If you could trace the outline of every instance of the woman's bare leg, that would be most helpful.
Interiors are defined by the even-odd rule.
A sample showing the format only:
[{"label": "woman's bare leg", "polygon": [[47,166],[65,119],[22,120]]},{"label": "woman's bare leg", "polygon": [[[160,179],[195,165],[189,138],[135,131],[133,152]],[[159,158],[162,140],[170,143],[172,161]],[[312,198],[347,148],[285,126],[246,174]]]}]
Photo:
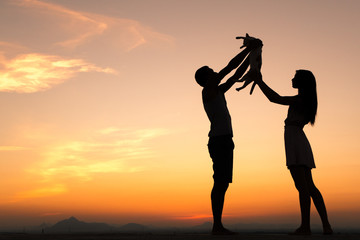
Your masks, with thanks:
[{"label": "woman's bare leg", "polygon": [[291,175],[294,181],[296,187],[299,193],[299,198],[301,214],[301,224],[299,228],[295,230],[296,231],[292,234],[301,235],[309,235],[311,234],[310,223],[310,213],[311,199],[306,178],[305,169],[305,167],[299,166],[295,166],[290,168]]},{"label": "woman's bare leg", "polygon": [[326,234],[331,234],[334,232],[333,231],[330,224],[328,220],[327,212],[324,201],[322,195],[314,183],[312,177],[311,169],[306,169],[305,172],[306,181],[307,181],[310,194],[310,195],[319,214],[322,222],[323,228],[323,233]]}]

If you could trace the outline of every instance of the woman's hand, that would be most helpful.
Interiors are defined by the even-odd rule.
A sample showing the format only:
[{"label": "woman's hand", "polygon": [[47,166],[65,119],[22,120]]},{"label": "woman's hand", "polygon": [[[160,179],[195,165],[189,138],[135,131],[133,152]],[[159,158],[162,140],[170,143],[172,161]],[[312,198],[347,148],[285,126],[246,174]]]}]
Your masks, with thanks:
[{"label": "woman's hand", "polygon": [[251,74],[251,78],[255,81],[253,82],[258,83],[262,81],[262,75],[260,71],[252,71]]}]

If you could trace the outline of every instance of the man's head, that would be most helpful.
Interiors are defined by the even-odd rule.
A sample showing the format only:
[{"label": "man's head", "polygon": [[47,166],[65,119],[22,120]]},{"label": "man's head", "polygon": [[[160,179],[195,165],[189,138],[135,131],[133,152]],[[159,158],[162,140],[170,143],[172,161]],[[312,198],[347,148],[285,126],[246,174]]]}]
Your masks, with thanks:
[{"label": "man's head", "polygon": [[205,86],[208,82],[209,81],[213,81],[215,82],[213,83],[218,85],[220,82],[217,77],[217,73],[212,69],[207,66],[203,66],[196,71],[195,76],[196,81],[200,86],[205,87]]}]

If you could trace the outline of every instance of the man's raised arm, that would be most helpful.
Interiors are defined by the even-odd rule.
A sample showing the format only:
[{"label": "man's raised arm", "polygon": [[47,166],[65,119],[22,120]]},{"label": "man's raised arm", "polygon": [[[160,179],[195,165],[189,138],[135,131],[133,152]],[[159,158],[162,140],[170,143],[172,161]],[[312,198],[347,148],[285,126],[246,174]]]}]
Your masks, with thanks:
[{"label": "man's raised arm", "polygon": [[219,86],[220,90],[224,92],[228,91],[243,75],[247,69],[250,63],[249,57],[248,56],[245,60],[236,71],[233,76],[232,76],[224,83]]},{"label": "man's raised arm", "polygon": [[254,40],[249,40],[244,50],[235,56],[228,64],[228,65],[219,72],[219,76],[220,80],[222,79],[233,70],[237,68],[243,61],[245,58],[250,52],[251,51],[259,47],[260,46],[262,46],[262,41],[258,39],[252,39]]},{"label": "man's raised arm", "polygon": [[225,67],[220,71],[219,71],[218,75],[220,79],[222,79],[228,74],[240,65],[241,63],[249,53],[250,53],[251,49],[250,47],[246,47],[245,49],[238,54],[232,59],[231,60],[226,67]]}]

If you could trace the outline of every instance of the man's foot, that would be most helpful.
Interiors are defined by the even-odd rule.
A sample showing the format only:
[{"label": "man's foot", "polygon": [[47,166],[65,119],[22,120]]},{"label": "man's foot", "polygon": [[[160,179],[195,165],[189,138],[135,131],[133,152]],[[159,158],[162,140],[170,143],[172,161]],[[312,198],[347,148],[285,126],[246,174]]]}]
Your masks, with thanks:
[{"label": "man's foot", "polygon": [[323,229],[323,234],[326,235],[332,235],[333,233],[333,231],[330,225],[326,226],[324,226]]},{"label": "man's foot", "polygon": [[293,232],[288,234],[291,235],[300,235],[304,236],[307,235],[311,235],[311,231],[310,228],[305,228],[301,227],[297,229]]},{"label": "man's foot", "polygon": [[213,228],[211,234],[214,235],[235,235],[238,233],[229,230],[223,227],[219,228]]}]

